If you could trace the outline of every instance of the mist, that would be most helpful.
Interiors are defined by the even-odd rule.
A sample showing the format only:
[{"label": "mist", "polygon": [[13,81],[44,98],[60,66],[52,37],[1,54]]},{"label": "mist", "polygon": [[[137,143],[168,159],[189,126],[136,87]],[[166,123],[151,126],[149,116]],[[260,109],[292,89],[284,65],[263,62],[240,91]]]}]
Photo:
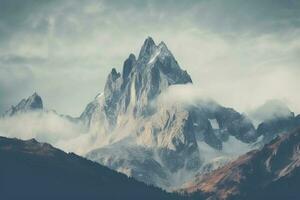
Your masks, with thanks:
[{"label": "mist", "polygon": [[[172,52],[180,65],[184,69],[191,75],[194,84],[214,99],[220,103],[244,112],[263,104],[267,100],[275,98],[285,102],[296,113],[300,113],[299,76],[300,72],[299,63],[300,42],[299,31],[299,3],[280,1],[249,2],[237,1],[191,1],[187,2],[175,1],[110,1],[103,0],[81,1],[30,1],[28,2],[12,0],[4,0],[1,6],[0,31],[0,113],[19,100],[36,91],[47,100],[46,107],[56,110],[61,113],[77,116],[81,113],[85,106],[95,95],[103,90],[107,75],[114,66],[120,71],[124,61],[131,52],[137,55],[144,40],[148,36],[152,36],[157,42],[164,41]],[[14,2],[18,2],[18,7],[9,6]]]},{"label": "mist", "polygon": [[80,155],[84,155],[89,149],[93,148],[92,144],[94,143],[93,137],[81,123],[74,123],[66,118],[59,115],[54,112],[49,111],[47,112],[33,112],[21,113],[12,117],[0,118],[0,135],[6,137],[13,138],[17,138],[25,140],[35,138],[37,141],[49,143],[54,146],[62,149],[68,152],[74,152]]}]

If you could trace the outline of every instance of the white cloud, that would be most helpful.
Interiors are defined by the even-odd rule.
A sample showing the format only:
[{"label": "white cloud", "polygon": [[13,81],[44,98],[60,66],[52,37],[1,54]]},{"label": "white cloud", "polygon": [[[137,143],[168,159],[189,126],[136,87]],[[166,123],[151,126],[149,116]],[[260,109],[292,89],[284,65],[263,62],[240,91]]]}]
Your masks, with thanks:
[{"label": "white cloud", "polygon": [[84,127],[80,124],[73,123],[65,118],[60,116],[55,113],[50,111],[51,112],[38,112],[22,113],[11,117],[5,118],[0,118],[0,134],[1,136],[13,138],[14,137],[21,139],[26,140],[34,138],[41,142],[46,142],[51,144],[54,146],[62,149],[69,152],[74,152],[83,155],[89,150],[93,147],[94,142],[93,137],[94,135],[88,133]]}]

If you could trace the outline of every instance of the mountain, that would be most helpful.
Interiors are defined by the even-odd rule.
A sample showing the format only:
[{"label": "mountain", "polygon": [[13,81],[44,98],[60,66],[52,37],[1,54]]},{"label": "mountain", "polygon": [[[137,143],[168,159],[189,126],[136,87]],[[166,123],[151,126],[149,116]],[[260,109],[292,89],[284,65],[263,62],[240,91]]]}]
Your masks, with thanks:
[{"label": "mountain", "polygon": [[[190,105],[175,103],[171,101],[163,102],[160,97],[171,88],[180,85],[188,85],[193,83],[189,74],[181,68],[173,55],[164,42],[157,45],[150,36],[145,41],[140,51],[138,58],[131,53],[124,63],[122,73],[114,69],[108,75],[103,94],[97,96],[94,101],[90,103],[80,117],[101,140],[97,148],[88,153],[86,157],[144,182],[158,186],[168,190],[180,185],[202,171],[209,171],[245,152],[252,148],[250,144],[256,141],[259,136],[251,122],[247,117],[230,108],[226,108],[211,100],[200,100]],[[231,150],[233,144],[241,148],[236,152]]]},{"label": "mountain", "polygon": [[85,159],[72,153],[68,154],[45,143],[40,143],[33,139],[24,141],[23,140],[0,137],[0,191],[1,199],[97,199],[150,199],[160,199],[164,200],[171,199],[186,199],[175,194],[170,194],[152,186],[148,186],[133,179],[109,169],[91,161]]},{"label": "mountain", "polygon": [[295,128],[300,126],[300,115],[296,116],[284,103],[278,100],[270,100],[260,106],[249,114],[254,121],[259,122],[257,128],[257,134],[263,136],[262,142],[260,140],[261,145],[269,143],[273,139],[277,136],[283,134],[292,130]]},{"label": "mountain", "polygon": [[104,90],[104,98],[105,102],[104,107],[105,114],[107,117],[109,124],[113,129],[116,124],[118,117],[126,112],[131,114],[135,117],[146,116],[150,115],[153,110],[151,103],[162,91],[166,90],[168,86],[176,84],[183,84],[192,82],[190,77],[186,71],[181,70],[176,60],[163,42],[156,46],[152,38],[148,37],[145,41],[141,49],[139,56],[137,61],[133,54],[130,55],[128,59],[124,62],[122,75],[113,68],[111,72],[108,76]]},{"label": "mountain", "polygon": [[34,94],[26,99],[22,99],[16,106],[11,106],[11,108],[4,113],[3,116],[6,117],[10,117],[17,114],[22,113],[31,112],[29,111],[34,111],[43,110],[43,105],[42,98],[36,93],[34,93]]},{"label": "mountain", "polygon": [[13,117],[20,114],[28,114],[32,113],[37,112],[45,114],[50,113],[54,114],[60,117],[69,120],[70,122],[79,123],[80,123],[85,120],[83,120],[79,117],[72,117],[68,115],[65,115],[57,113],[55,110],[47,110],[43,105],[43,101],[41,97],[35,91],[32,95],[27,98],[22,99],[18,104],[14,106],[12,104],[11,108],[6,111],[2,114],[2,117],[6,118]]},{"label": "mountain", "polygon": [[[265,103],[249,116],[242,114],[231,108],[225,107],[212,100],[206,99],[196,99],[180,101],[184,94],[177,88],[189,89],[193,83],[192,79],[188,72],[182,69],[172,53],[163,41],[156,44],[150,36],[144,41],[138,56],[130,54],[123,64],[121,72],[113,68],[107,77],[103,93],[98,94],[87,106],[79,117],[72,117],[58,114],[54,111],[49,111],[43,108],[41,99],[36,93],[27,99],[22,100],[17,106],[13,106],[6,114],[6,118],[0,121],[0,129],[4,136],[18,136],[26,128],[29,133],[24,134],[25,139],[34,137],[41,141],[48,142],[69,151],[76,151],[87,158],[141,181],[171,191],[180,187],[185,183],[193,180],[195,176],[201,176],[222,166],[248,151],[261,148],[277,136],[282,135],[300,125],[300,115],[296,116],[288,107],[281,102],[273,100]],[[258,120],[254,124],[253,119]]]},{"label": "mountain", "polygon": [[300,127],[290,133],[278,137],[265,146],[260,150],[254,150],[240,157],[236,160],[213,172],[196,178],[197,181],[186,184],[184,189],[180,190],[183,192],[193,193],[197,192],[205,195],[207,199],[234,200],[242,199],[249,200],[257,199],[256,200],[270,199],[274,200],[289,199],[299,199],[300,193],[299,189],[300,179]]}]

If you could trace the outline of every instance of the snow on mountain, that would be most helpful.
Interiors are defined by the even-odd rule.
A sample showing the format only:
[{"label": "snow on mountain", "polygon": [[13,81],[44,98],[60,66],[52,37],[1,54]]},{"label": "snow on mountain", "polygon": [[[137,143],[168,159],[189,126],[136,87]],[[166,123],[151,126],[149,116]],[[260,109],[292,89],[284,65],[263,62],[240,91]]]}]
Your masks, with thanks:
[{"label": "snow on mountain", "polygon": [[[88,158],[114,169],[132,176],[141,181],[168,189],[179,187],[183,183],[191,178],[196,174],[201,173],[201,169],[215,159],[219,159],[215,165],[220,165],[225,162],[220,161],[223,155],[223,160],[232,159],[231,153],[222,153],[227,144],[243,144],[248,148],[248,143],[255,142],[258,136],[250,120],[232,109],[223,107],[212,101],[198,101],[193,104],[170,103],[173,101],[159,101],[159,97],[166,92],[173,85],[191,84],[192,80],[188,73],[181,68],[163,41],[157,46],[151,37],[145,40],[137,59],[132,53],[124,63],[122,74],[113,69],[108,76],[103,95],[99,101],[95,100],[88,105],[82,116],[92,130],[102,129],[97,132],[102,141],[97,148],[86,155]],[[201,146],[206,146],[212,151],[220,152],[213,156],[207,158]]]},{"label": "snow on mountain", "polygon": [[216,119],[209,119],[209,121],[213,129],[218,130],[219,129],[219,125]]},{"label": "snow on mountain", "polygon": [[[274,106],[265,106],[271,115],[265,116],[264,120],[256,129],[249,118],[231,108],[224,107],[212,100],[203,98],[191,99],[189,96],[192,80],[189,74],[181,68],[173,55],[164,42],[157,45],[150,36],[145,40],[137,59],[134,54],[130,54],[123,64],[122,73],[113,68],[107,77],[104,92],[99,94],[86,107],[80,116],[75,118],[58,114],[54,111],[48,111],[43,108],[42,100],[36,93],[27,99],[23,100],[5,113],[5,117],[0,120],[0,130],[7,135],[28,139],[28,136],[37,138],[44,142],[48,142],[67,151],[74,151],[88,158],[147,183],[169,190],[179,188],[184,183],[192,180],[194,176],[207,173],[220,167],[242,154],[255,148],[259,148],[278,135],[297,126],[300,126],[300,115],[296,116],[283,106],[276,104],[274,112]],[[26,127],[26,136],[17,133],[24,133],[24,127]]]}]

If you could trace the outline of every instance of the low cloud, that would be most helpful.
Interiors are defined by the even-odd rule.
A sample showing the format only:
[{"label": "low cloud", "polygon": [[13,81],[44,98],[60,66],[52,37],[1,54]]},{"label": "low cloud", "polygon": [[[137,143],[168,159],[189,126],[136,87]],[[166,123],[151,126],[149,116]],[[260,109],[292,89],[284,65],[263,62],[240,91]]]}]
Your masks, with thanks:
[{"label": "low cloud", "polygon": [[257,107],[256,109],[250,110],[248,114],[256,126],[260,123],[262,122],[271,120],[277,118],[282,118],[289,117],[293,115],[292,112],[287,106],[284,102],[279,100],[273,99],[274,100],[269,100],[262,105]]},{"label": "low cloud", "polygon": [[[45,98],[47,106],[62,113],[78,116],[90,99],[104,88],[106,77],[112,67],[120,68],[130,52],[137,54],[145,38],[150,35],[157,41],[163,40],[169,47],[182,67],[191,74],[194,84],[206,92],[214,99],[227,106],[235,107],[239,110],[247,110],[263,103],[268,99],[278,98],[286,100],[291,109],[300,112],[299,80],[297,76],[300,72],[299,67],[300,38],[299,33],[299,1],[272,1],[268,0],[263,2],[256,0],[247,2],[231,0],[225,2],[220,0],[206,1],[139,1],[102,0],[82,1],[28,1],[4,0],[0,9],[0,42],[1,46],[0,53],[0,112],[17,100],[36,91]],[[22,78],[16,75],[25,71]]]},{"label": "low cloud", "polygon": [[184,105],[195,105],[201,101],[206,100],[204,101],[212,100],[205,92],[205,91],[196,86],[192,84],[182,84],[178,85],[172,85],[167,88],[164,92],[159,95],[158,99],[158,103],[160,103],[166,106],[169,105],[177,105],[175,104]]},{"label": "low cloud", "polygon": [[60,148],[68,152],[74,152],[82,155],[92,148],[93,148],[92,144],[95,142],[93,138],[94,135],[90,134],[86,131],[86,128],[79,123],[74,123],[66,118],[60,116],[53,112],[32,112],[28,113],[24,113],[20,114],[10,117],[0,119],[0,132],[1,136],[13,138],[19,138],[25,140],[33,138],[37,139],[40,142],[46,142],[51,144],[56,147]]}]

